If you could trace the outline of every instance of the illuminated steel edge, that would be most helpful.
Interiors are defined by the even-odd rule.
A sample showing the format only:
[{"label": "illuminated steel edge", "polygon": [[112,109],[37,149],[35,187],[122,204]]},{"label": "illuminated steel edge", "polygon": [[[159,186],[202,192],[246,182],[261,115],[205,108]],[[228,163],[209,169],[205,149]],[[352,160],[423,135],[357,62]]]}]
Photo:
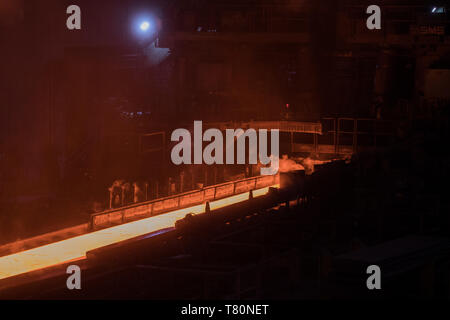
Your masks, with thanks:
[{"label": "illuminated steel edge", "polygon": [[[206,202],[193,206],[179,209],[162,214],[96,231],[72,238],[2,257],[0,257],[0,280],[54,266],[60,264],[85,258],[86,252],[139,236],[174,226],[176,221],[185,217],[187,213],[199,214],[205,212]],[[213,210],[248,200],[250,195],[250,191],[211,201],[210,202],[210,209]],[[252,189],[253,197],[263,196],[268,192],[270,187],[279,187],[279,175],[272,177],[272,184],[259,189]],[[220,192],[222,186],[225,190],[226,184],[215,186],[215,192]],[[235,186],[237,182],[233,182],[234,190],[234,194],[236,191]],[[178,196],[179,199],[191,193]]]}]

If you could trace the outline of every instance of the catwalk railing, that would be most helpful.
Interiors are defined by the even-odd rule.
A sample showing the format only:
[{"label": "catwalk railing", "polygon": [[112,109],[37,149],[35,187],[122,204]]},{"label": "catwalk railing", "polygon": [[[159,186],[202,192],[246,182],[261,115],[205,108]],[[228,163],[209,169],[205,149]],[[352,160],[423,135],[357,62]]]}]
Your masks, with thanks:
[{"label": "catwalk railing", "polygon": [[396,124],[394,121],[359,118],[321,118],[322,127],[321,134],[314,133],[312,134],[307,134],[295,132],[290,132],[289,152],[294,153],[320,154],[341,155],[350,155],[361,151],[381,149],[389,145],[390,141],[396,134]]},{"label": "catwalk railing", "polygon": [[263,188],[279,184],[279,174],[272,176],[261,176],[253,177],[206,187],[205,188],[167,197],[139,203],[128,206],[97,213],[91,215],[90,220],[90,230],[96,230],[109,227],[120,224],[162,214],[168,212],[197,205],[211,201],[217,200]]}]

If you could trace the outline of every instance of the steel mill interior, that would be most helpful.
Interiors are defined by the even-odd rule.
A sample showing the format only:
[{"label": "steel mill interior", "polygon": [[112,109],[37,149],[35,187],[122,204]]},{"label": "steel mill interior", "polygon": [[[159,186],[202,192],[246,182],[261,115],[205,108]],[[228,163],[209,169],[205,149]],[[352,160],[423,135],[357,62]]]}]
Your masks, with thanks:
[{"label": "steel mill interior", "polygon": [[[0,300],[155,300],[181,303],[168,307],[179,320],[186,314],[216,318],[219,312],[230,316],[268,315],[277,318],[277,303],[311,301],[361,300],[382,301],[406,299],[450,301],[450,206],[447,186],[450,179],[449,135],[450,87],[450,3],[438,0],[128,0],[0,0]],[[236,307],[223,307],[226,301],[234,301]],[[216,309],[206,309],[207,301],[215,304]]]}]

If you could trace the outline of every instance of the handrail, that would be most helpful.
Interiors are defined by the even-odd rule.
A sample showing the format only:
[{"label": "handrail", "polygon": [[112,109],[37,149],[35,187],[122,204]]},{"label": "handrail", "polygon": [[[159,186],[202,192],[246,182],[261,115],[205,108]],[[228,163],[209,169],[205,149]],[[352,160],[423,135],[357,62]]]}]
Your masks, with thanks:
[{"label": "handrail", "polygon": [[279,174],[272,176],[261,176],[253,177],[206,187],[175,195],[165,197],[108,210],[98,213],[91,214],[90,219],[90,230],[96,230],[151,216],[159,215],[171,211],[201,204],[210,201],[217,200],[231,196],[270,186],[279,183]]}]

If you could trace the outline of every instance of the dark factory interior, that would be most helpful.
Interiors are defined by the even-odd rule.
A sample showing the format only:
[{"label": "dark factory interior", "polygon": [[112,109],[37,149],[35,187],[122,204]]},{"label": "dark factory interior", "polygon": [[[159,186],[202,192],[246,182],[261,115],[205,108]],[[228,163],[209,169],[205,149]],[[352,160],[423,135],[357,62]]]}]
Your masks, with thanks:
[{"label": "dark factory interior", "polygon": [[[75,300],[114,299],[239,301],[428,299],[450,300],[450,204],[447,195],[450,176],[449,140],[450,82],[450,3],[438,0],[73,0],[0,0],[0,299]],[[81,288],[70,288],[70,265],[81,273]]]}]

